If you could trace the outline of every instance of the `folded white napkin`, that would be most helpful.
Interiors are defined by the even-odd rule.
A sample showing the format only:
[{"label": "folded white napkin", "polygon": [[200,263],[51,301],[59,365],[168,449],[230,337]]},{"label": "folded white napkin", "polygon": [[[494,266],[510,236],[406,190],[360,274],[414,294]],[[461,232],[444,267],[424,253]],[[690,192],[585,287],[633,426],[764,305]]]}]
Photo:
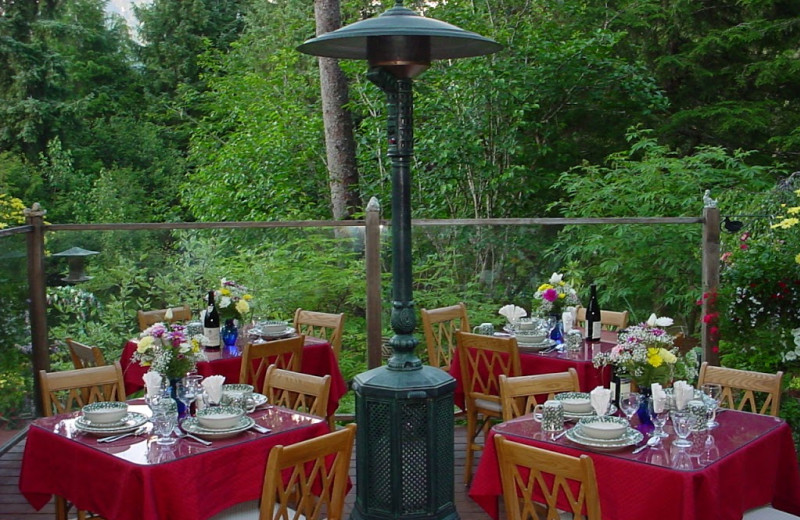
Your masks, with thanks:
[{"label": "folded white napkin", "polygon": [[694,398],[694,387],[685,381],[676,381],[673,386],[674,395],[677,409],[682,410],[686,407],[687,403]]},{"label": "folded white napkin", "polygon": [[222,396],[222,387],[226,378],[221,375],[213,375],[205,378],[201,383],[208,397],[208,401],[211,403],[220,403]]},{"label": "folded white napkin", "polygon": [[162,376],[157,372],[153,371],[149,371],[143,375],[143,380],[145,384],[146,390],[146,395],[151,398],[156,396],[160,394],[161,388]]},{"label": "folded white napkin", "polygon": [[573,315],[570,311],[566,311],[562,313],[563,331],[568,332],[573,329],[574,322]]},{"label": "folded white napkin", "polygon": [[663,389],[661,384],[657,383],[651,383],[651,397],[653,400],[653,408],[656,413],[660,413],[664,411],[667,403],[667,394]]},{"label": "folded white napkin", "polygon": [[508,322],[512,323],[516,321],[520,318],[527,316],[527,311],[519,306],[508,304],[500,308],[498,313],[506,318]]},{"label": "folded white napkin", "polygon": [[592,407],[598,416],[606,415],[608,411],[611,397],[611,390],[598,386],[590,392],[590,399]]}]

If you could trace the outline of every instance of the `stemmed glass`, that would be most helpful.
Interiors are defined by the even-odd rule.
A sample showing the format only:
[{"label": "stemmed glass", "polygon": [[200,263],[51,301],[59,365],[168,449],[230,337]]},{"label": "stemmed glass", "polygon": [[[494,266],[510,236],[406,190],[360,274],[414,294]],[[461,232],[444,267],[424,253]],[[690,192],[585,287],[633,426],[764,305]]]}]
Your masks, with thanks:
[{"label": "stemmed glass", "polygon": [[706,425],[708,429],[718,428],[719,424],[716,420],[716,411],[720,403],[721,393],[722,389],[720,384],[707,383],[702,385],[701,388],[702,393],[713,401],[713,406],[711,411],[711,415],[708,420]]},{"label": "stemmed glass", "polygon": [[710,464],[720,458],[720,454],[719,449],[716,445],[715,439],[712,434],[708,434],[704,442],[703,450],[698,458],[698,462],[704,466]]},{"label": "stemmed glass", "polygon": [[185,418],[191,415],[191,405],[199,396],[201,391],[201,387],[197,378],[201,376],[187,376],[178,382],[176,386],[176,396],[185,406],[183,418]]},{"label": "stemmed glass", "polygon": [[620,407],[623,412],[627,418],[629,425],[633,416],[637,411],[639,407],[641,402],[641,397],[639,393],[631,392],[620,398]]},{"label": "stemmed glass", "polygon": [[664,401],[662,410],[658,413],[655,409],[655,398],[651,398],[648,404],[651,420],[655,428],[652,435],[664,438],[668,437],[668,435],[663,429],[669,417],[669,410],[668,403]]},{"label": "stemmed glass", "polygon": [[679,438],[672,441],[672,445],[682,448],[687,448],[692,447],[692,442],[687,439],[696,423],[696,418],[687,410],[673,411],[671,417],[674,430],[676,434]]}]

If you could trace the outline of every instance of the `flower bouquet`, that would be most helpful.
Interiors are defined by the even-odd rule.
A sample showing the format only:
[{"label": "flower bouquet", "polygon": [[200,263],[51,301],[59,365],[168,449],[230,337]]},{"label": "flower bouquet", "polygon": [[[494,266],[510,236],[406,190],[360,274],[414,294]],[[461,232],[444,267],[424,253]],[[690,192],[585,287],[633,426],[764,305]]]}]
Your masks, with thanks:
[{"label": "flower bouquet", "polygon": [[153,371],[157,372],[170,379],[176,379],[181,378],[194,369],[197,362],[206,359],[201,348],[206,338],[202,335],[195,335],[190,338],[186,336],[186,330],[184,326],[176,324],[168,326],[163,323],[157,323],[141,332],[137,348],[133,355],[133,360]]},{"label": "flower bouquet", "polygon": [[628,375],[642,391],[648,392],[653,382],[667,387],[674,378],[692,380],[697,376],[697,358],[693,351],[684,356],[680,355],[674,343],[674,337],[663,328],[672,325],[673,319],[665,317],[657,317],[653,313],[646,323],[636,326],[632,326],[619,334],[618,343],[608,352],[595,355],[593,362],[595,367],[613,365],[618,373]]},{"label": "flower bouquet", "polygon": [[564,310],[568,306],[579,305],[580,301],[574,289],[571,284],[563,280],[563,274],[553,273],[548,282],[539,286],[534,296],[534,307],[540,315],[555,315],[560,319]]},{"label": "flower bouquet", "polygon": [[250,302],[254,299],[246,287],[233,281],[222,278],[220,283],[221,287],[215,291],[215,301],[221,320],[235,319],[241,321],[245,314],[249,313],[251,309]]}]

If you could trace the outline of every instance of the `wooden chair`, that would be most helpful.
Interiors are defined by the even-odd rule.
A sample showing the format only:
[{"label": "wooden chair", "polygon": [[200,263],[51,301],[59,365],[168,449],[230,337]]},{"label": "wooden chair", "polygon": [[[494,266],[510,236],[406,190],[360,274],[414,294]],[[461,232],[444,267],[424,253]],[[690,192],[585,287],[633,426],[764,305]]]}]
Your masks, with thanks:
[{"label": "wooden chair", "polygon": [[474,452],[483,449],[476,441],[479,432],[487,433],[491,418],[501,419],[502,413],[499,385],[499,375],[514,377],[521,375],[521,368],[517,340],[512,337],[500,337],[481,335],[458,331],[456,336],[461,378],[464,390],[467,420],[467,450],[465,470],[465,483],[470,484]]},{"label": "wooden chair", "polygon": [[[576,457],[514,442],[506,439],[501,435],[496,435],[494,439],[497,452],[506,513],[509,520],[576,518],[584,518],[588,520],[601,520],[601,513],[597,481],[592,459],[586,454]],[[563,514],[557,508],[557,502],[560,497],[564,497],[572,510]],[[544,505],[534,501],[535,492],[544,498]],[[570,484],[577,485],[577,491],[573,491]]]},{"label": "wooden chair", "polygon": [[464,302],[455,305],[428,310],[422,308],[421,313],[422,323],[427,349],[429,365],[449,371],[456,346],[456,331],[471,332]]},{"label": "wooden chair", "polygon": [[68,347],[73,364],[75,369],[79,369],[97,366],[103,366],[106,364],[102,352],[98,347],[83,344],[66,337],[66,343]]},{"label": "wooden chair", "polygon": [[326,418],[330,427],[333,428],[333,418],[327,414],[331,381],[331,375],[326,375],[322,377],[308,374],[280,369],[275,365],[270,365],[266,371],[262,393],[267,396],[270,404],[293,409]]},{"label": "wooden chair", "polygon": [[211,520],[318,520],[324,518],[331,520],[342,520],[344,501],[347,490],[349,466],[356,432],[356,424],[349,424],[344,428],[328,434],[288,446],[276,445],[269,453],[260,502],[256,500],[237,505],[214,516]]},{"label": "wooden chair", "polygon": [[171,308],[173,316],[171,320],[166,320],[165,316],[168,309],[162,309],[147,311],[139,310],[137,313],[138,322],[140,330],[143,331],[153,324],[160,322],[166,322],[187,321],[191,320],[191,310],[188,304],[183,306]]},{"label": "wooden chair", "polygon": [[240,370],[239,383],[246,384],[251,384],[256,388],[260,388],[259,383],[265,375],[268,367],[273,364],[278,368],[297,372],[301,370],[303,351],[305,336],[299,335],[295,337],[260,343],[248,343],[243,351]]},{"label": "wooden chair", "polygon": [[[40,382],[43,404],[44,416],[49,417],[55,414],[70,412],[90,403],[104,401],[125,401],[126,397],[122,370],[118,361],[110,365],[55,372],[40,371]],[[69,503],[62,497],[57,495],[55,499],[55,516],[57,520],[66,520],[73,505]],[[77,520],[83,520],[88,518],[86,511],[76,510]],[[97,516],[91,516],[97,520],[103,520]]]},{"label": "wooden chair", "polygon": [[[604,330],[620,330],[626,328],[628,325],[628,311],[618,311],[602,310],[601,308],[601,325]],[[580,306],[577,310],[577,326],[584,327],[586,319],[586,308]]]},{"label": "wooden chair", "polygon": [[555,393],[564,392],[580,392],[580,385],[577,371],[573,368],[569,368],[567,372],[511,377],[499,375],[499,385],[502,407],[502,418],[504,422],[526,414],[532,413],[534,407],[538,404],[536,396],[547,395],[547,399],[552,399]]},{"label": "wooden chair", "polygon": [[311,311],[298,308],[295,313],[294,320],[294,327],[297,333],[326,340],[330,344],[336,358],[338,360],[341,349],[345,314],[334,314]]},{"label": "wooden chair", "polygon": [[[697,388],[701,388],[703,384],[710,383],[720,384],[722,389],[720,406],[740,410],[744,409],[747,404],[751,412],[769,415],[777,416],[780,406],[783,372],[779,371],[775,374],[770,374],[713,366],[704,361],[701,366],[698,378]],[[765,395],[762,407],[758,408],[755,391]],[[734,403],[738,399],[738,405]]]}]

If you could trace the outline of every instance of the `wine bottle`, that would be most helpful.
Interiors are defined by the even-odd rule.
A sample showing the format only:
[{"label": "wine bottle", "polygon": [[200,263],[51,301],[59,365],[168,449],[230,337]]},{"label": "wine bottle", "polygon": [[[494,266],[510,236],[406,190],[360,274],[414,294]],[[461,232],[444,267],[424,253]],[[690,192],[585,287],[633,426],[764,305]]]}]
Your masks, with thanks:
[{"label": "wine bottle", "polygon": [[204,316],[203,331],[204,336],[210,341],[205,347],[212,349],[220,348],[220,317],[215,302],[215,295],[214,291],[209,291],[208,296],[208,304],[206,312]]},{"label": "wine bottle", "polygon": [[585,335],[587,341],[599,341],[601,338],[601,313],[597,297],[597,288],[595,284],[590,284],[590,298],[586,313],[586,328]]}]

